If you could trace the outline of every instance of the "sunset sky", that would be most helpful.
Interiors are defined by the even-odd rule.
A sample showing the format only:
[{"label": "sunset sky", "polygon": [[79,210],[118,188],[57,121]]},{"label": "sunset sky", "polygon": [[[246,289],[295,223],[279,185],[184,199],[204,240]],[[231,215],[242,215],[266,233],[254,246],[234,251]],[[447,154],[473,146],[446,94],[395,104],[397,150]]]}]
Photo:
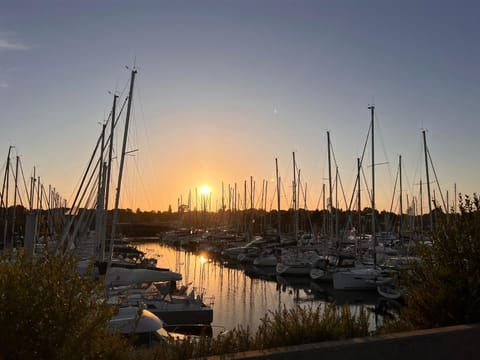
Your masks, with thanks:
[{"label": "sunset sky", "polygon": [[[138,67],[134,99],[134,108],[128,150],[139,150],[128,157],[121,207],[146,210],[166,210],[171,204],[175,211],[180,195],[186,204],[189,192],[208,184],[212,190],[212,209],[219,206],[222,182],[243,190],[244,181],[256,180],[257,208],[263,180],[268,181],[268,208],[276,208],[273,197],[276,157],[282,182],[282,207],[290,206],[292,188],[292,155],[294,151],[303,184],[307,184],[307,208],[322,208],[321,191],[328,178],[326,132],[330,131],[335,158],[347,200],[351,197],[356,174],[356,160],[362,153],[370,123],[369,103],[376,105],[377,208],[390,209],[400,154],[403,159],[403,191],[411,200],[419,195],[419,181],[425,182],[422,130],[426,129],[428,146],[443,193],[453,203],[454,183],[459,193],[477,193],[480,170],[478,163],[480,124],[480,1],[390,1],[386,0],[246,1],[129,1],[125,0],[79,1],[0,1],[0,160],[2,178],[9,145],[13,145],[21,158],[26,178],[31,176],[34,166],[46,185],[51,184],[70,202],[112,105],[112,91],[123,92],[131,75],[124,65]],[[371,169],[369,144],[363,168],[369,182]]]}]

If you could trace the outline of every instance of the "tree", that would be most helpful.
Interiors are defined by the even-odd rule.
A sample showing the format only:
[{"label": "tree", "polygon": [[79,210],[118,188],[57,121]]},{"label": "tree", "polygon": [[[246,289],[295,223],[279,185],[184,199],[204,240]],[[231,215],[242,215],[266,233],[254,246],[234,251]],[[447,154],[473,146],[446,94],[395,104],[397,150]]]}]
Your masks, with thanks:
[{"label": "tree", "polygon": [[432,245],[419,246],[418,253],[420,261],[402,275],[402,281],[408,290],[406,298],[406,307],[401,316],[406,325],[411,328],[429,328],[476,322],[480,322],[480,202],[478,196],[474,194],[473,199],[460,197],[460,214],[441,215],[437,229],[431,235]]},{"label": "tree", "polygon": [[108,328],[108,321],[117,310],[115,306],[108,305],[103,300],[102,293],[103,285],[91,276],[80,276],[77,271],[77,263],[74,258],[51,255],[47,252],[41,257],[30,259],[22,249],[16,253],[4,254],[0,258],[0,359],[125,359],[131,351],[130,345],[118,335],[112,333]]}]

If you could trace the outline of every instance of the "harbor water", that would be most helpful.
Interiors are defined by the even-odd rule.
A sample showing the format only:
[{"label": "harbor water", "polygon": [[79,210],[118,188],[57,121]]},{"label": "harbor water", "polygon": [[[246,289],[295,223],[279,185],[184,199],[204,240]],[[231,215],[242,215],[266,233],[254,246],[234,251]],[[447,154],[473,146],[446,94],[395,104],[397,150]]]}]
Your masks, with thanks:
[{"label": "harbor water", "polygon": [[181,273],[183,277],[182,284],[188,284],[199,293],[204,293],[204,303],[213,306],[213,321],[212,325],[213,335],[241,326],[254,332],[261,323],[261,319],[269,312],[285,308],[289,309],[296,306],[309,307],[320,307],[333,302],[338,306],[345,305],[350,306],[353,311],[358,311],[362,305],[368,310],[370,326],[372,330],[383,323],[383,318],[378,311],[382,300],[375,291],[342,291],[334,290],[331,284],[314,282],[307,277],[278,277],[274,267],[266,268],[258,268],[253,266],[233,265],[224,264],[209,258],[203,253],[193,253],[180,248],[175,248],[155,242],[143,242],[135,244],[137,248],[146,253],[146,256],[157,259],[157,266]]}]

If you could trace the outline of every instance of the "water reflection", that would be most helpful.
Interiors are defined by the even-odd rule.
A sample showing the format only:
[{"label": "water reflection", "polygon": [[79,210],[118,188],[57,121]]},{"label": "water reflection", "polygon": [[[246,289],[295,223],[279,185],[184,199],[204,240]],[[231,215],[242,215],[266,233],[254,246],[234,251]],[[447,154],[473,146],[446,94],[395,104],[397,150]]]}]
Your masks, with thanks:
[{"label": "water reflection", "polygon": [[354,312],[359,310],[361,306],[365,306],[371,310],[370,324],[372,329],[382,323],[382,318],[376,315],[375,309],[379,303],[379,298],[376,292],[337,291],[329,283],[316,283],[307,278],[294,278],[277,276],[275,268],[260,268],[253,266],[225,265],[208,258],[206,254],[196,254],[180,249],[176,249],[157,243],[145,243],[136,245],[138,249],[146,252],[147,256],[157,258],[157,267],[167,267],[182,274],[184,284],[192,284],[196,291],[205,293],[205,303],[213,305],[214,312],[212,325],[214,336],[223,330],[232,329],[237,326],[249,327],[254,332],[260,324],[261,319],[267,312],[297,306],[323,306],[328,303],[349,304]]}]

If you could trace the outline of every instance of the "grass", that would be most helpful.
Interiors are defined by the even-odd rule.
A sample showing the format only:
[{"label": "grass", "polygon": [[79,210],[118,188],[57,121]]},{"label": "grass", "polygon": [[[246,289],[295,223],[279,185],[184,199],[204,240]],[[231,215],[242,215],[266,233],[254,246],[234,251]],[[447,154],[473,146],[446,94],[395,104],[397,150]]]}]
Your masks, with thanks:
[{"label": "grass", "polygon": [[258,350],[332,340],[338,340],[371,335],[368,329],[368,311],[362,307],[357,313],[353,313],[347,305],[339,308],[332,304],[324,306],[297,307],[268,312],[261,320],[261,324],[254,333],[247,327],[239,326],[228,332],[213,338],[203,337],[195,339],[189,338],[185,341],[180,342],[172,340],[165,343],[161,343],[153,348],[142,351],[141,358],[162,360],[183,359],[204,357],[212,355],[222,355],[253,350]]}]

